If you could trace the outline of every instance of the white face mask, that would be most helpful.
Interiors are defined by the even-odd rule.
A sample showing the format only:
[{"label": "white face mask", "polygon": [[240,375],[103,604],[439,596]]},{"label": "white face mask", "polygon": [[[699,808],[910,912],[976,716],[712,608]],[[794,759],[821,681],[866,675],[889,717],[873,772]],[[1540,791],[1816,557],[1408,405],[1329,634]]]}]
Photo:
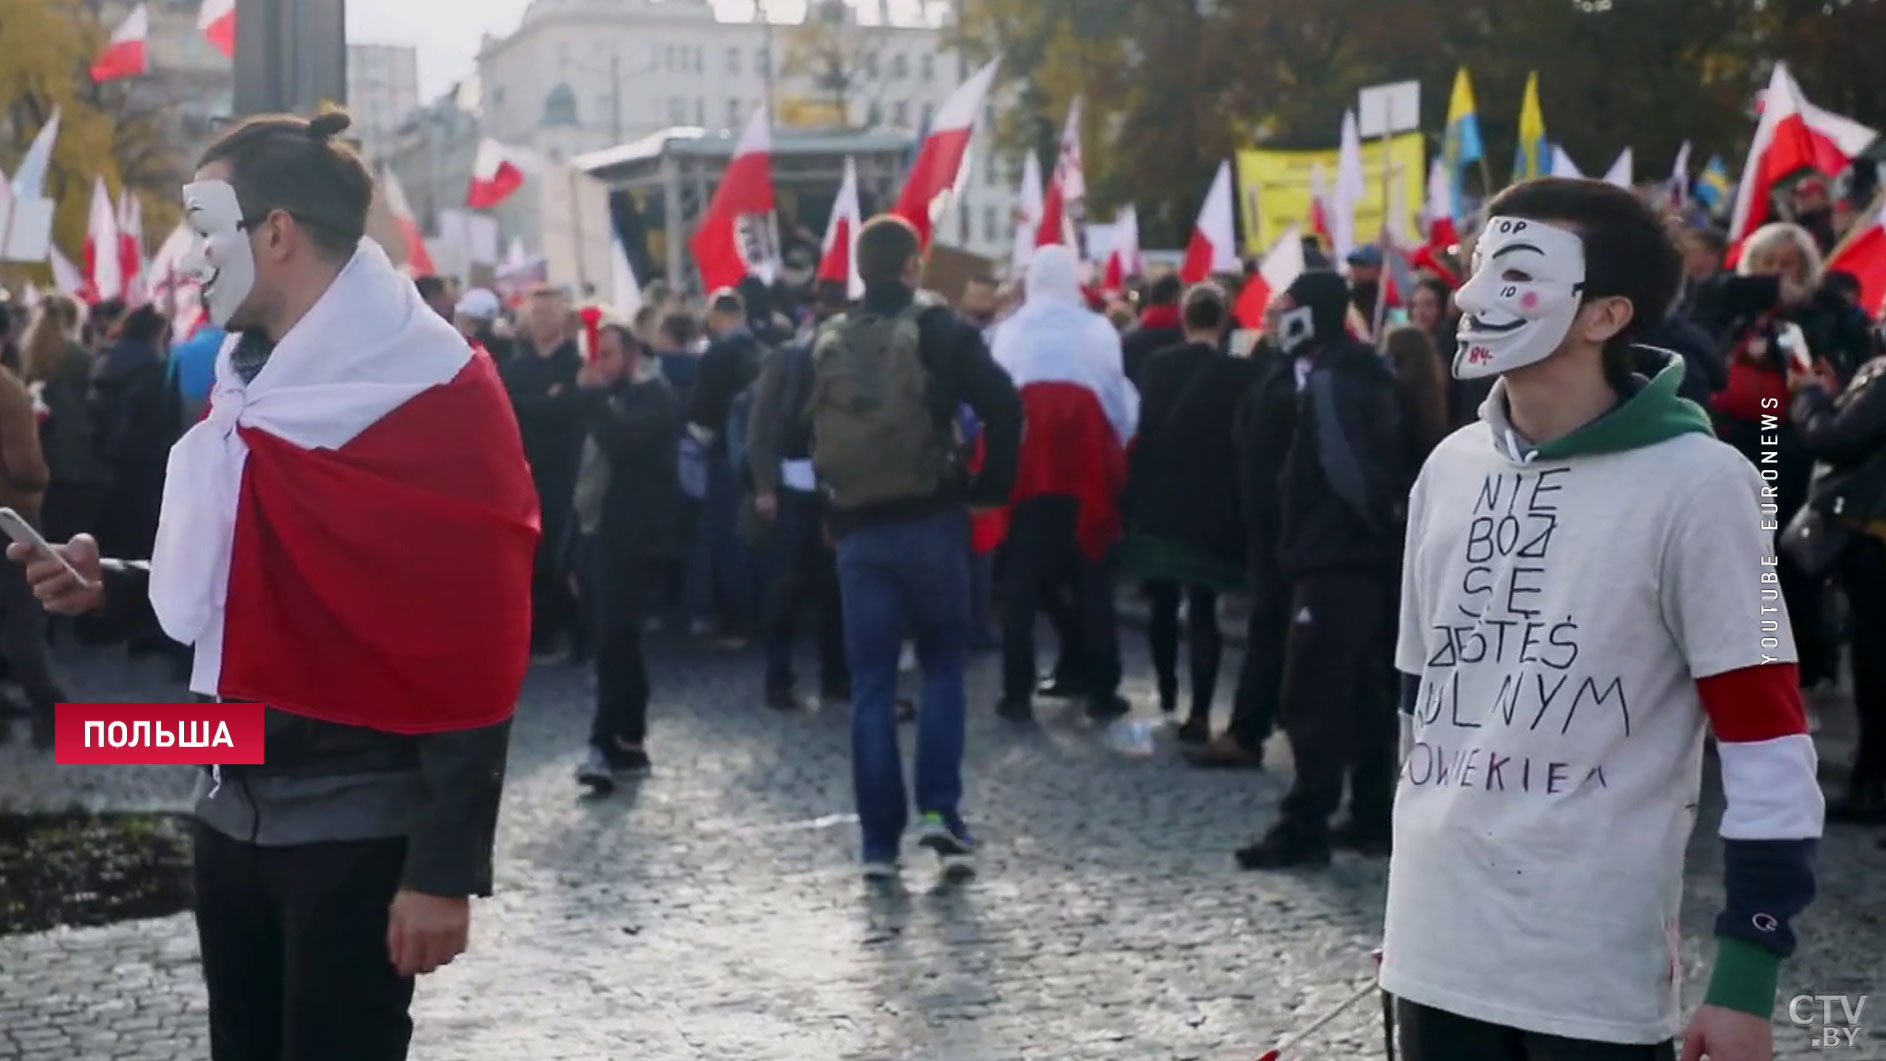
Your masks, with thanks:
[{"label": "white face mask", "polygon": [[1455,378],[1470,379],[1500,374],[1542,361],[1556,351],[1569,332],[1580,308],[1586,266],[1581,237],[1540,221],[1495,216],[1488,221],[1475,250],[1472,275],[1454,296],[1463,316],[1457,329],[1458,347],[1452,368]]},{"label": "white face mask", "polygon": [[256,273],[254,254],[235,189],[225,180],[192,182],[184,187],[185,220],[202,239],[197,249],[183,260],[183,270],[203,284],[202,298],[210,319],[219,326],[227,327],[255,285]]},{"label": "white face mask", "polygon": [[1278,345],[1282,352],[1290,354],[1315,334],[1314,321],[1311,308],[1307,306],[1300,306],[1282,313],[1279,317],[1277,325]]}]

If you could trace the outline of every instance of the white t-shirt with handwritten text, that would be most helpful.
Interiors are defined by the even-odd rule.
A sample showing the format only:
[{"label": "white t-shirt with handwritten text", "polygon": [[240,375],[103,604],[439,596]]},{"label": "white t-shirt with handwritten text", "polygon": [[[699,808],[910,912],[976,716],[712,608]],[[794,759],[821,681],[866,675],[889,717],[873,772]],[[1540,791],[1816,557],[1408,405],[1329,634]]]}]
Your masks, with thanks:
[{"label": "white t-shirt with handwritten text", "polygon": [[1427,462],[1411,499],[1397,666],[1421,678],[1396,800],[1381,984],[1398,997],[1468,1017],[1550,1035],[1620,1044],[1665,1041],[1679,1032],[1679,916],[1685,847],[1694,822],[1706,722],[1695,680],[1795,656],[1771,567],[1772,516],[1762,516],[1761,477],[1743,456],[1707,435],[1683,434],[1633,451],[1518,462],[1495,446],[1487,423],[1475,423],[1447,438]]}]

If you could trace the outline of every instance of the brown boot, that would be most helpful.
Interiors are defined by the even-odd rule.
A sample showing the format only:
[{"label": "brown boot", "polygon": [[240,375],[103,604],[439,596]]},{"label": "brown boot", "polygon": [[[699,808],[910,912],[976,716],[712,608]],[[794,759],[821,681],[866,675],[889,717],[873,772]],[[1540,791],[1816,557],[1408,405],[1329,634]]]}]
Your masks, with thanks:
[{"label": "brown boot", "polygon": [[1195,767],[1210,769],[1261,769],[1263,765],[1263,753],[1261,748],[1255,751],[1245,748],[1231,732],[1227,730],[1200,747],[1186,749],[1183,753],[1187,761]]}]

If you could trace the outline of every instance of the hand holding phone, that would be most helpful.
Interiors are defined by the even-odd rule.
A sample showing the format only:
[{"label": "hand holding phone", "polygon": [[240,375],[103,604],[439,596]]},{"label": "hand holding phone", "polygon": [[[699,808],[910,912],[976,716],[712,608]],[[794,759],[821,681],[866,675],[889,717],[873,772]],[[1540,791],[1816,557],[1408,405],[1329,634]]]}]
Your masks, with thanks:
[{"label": "hand holding phone", "polygon": [[8,558],[25,565],[28,584],[49,611],[67,615],[83,614],[101,604],[99,575],[100,561],[96,544],[89,536],[79,535],[65,546],[55,547],[48,543],[26,519],[10,508],[0,508],[0,527],[14,542],[7,550]]}]

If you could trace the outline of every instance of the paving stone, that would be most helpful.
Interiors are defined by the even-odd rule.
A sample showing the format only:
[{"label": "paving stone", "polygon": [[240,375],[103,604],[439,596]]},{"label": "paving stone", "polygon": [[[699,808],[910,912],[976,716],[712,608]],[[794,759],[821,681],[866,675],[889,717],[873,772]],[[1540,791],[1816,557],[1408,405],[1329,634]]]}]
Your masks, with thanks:
[{"label": "paving stone", "polygon": [[[498,895],[476,905],[471,952],[418,987],[414,1056],[432,1061],[760,1058],[769,1060],[1062,1061],[1252,1058],[1370,975],[1367,953],[1379,933],[1386,867],[1342,854],[1326,874],[1259,876],[1237,872],[1229,853],[1267,826],[1288,783],[1284,775],[1195,773],[1179,765],[1165,735],[1152,759],[1122,758],[1074,709],[1043,702],[1041,726],[1017,730],[993,718],[1000,668],[990,656],[972,665],[966,812],[986,845],[979,881],[944,887],[923,851],[908,849],[902,888],[872,889],[856,879],[846,712],[839,707],[782,716],[760,706],[758,660],[662,635],[653,639],[652,777],[600,803],[581,800],[571,777],[589,723],[584,675],[563,667],[533,672],[517,721],[495,865]],[[203,987],[188,916],[0,939],[0,1059],[206,1058]],[[1820,898],[1799,925],[1801,951],[1783,970],[1781,995],[1886,992],[1886,856],[1865,832],[1834,830],[1822,845]],[[192,782],[187,769],[55,767],[15,744],[0,749],[0,807],[182,808]],[[1683,962],[1692,1004],[1705,974],[1710,920],[1721,899],[1713,797],[1691,853]],[[61,654],[76,699],[177,699],[158,664],[87,649]],[[1336,1061],[1380,1057],[1379,1008],[1365,1004],[1329,1028],[1314,1055]],[[1140,638],[1128,632],[1128,693],[1144,706],[1154,701]],[[1785,1016],[1777,1056],[1823,1056]],[[1226,702],[1236,657],[1226,659]]]}]

